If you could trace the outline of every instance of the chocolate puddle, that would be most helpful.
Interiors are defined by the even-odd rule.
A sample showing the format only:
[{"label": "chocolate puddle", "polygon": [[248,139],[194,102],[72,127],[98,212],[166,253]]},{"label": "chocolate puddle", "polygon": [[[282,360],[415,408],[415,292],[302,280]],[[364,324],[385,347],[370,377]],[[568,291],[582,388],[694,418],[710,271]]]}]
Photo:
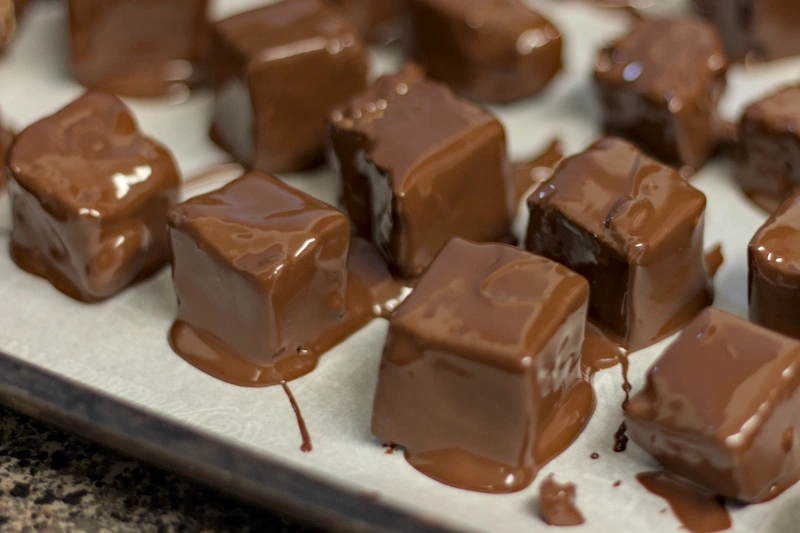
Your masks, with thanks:
[{"label": "chocolate puddle", "polygon": [[729,529],[731,525],[731,520],[723,499],[700,487],[667,472],[647,472],[637,474],[636,479],[650,492],[666,500],[675,515],[682,524],[684,528],[693,533],[712,533]]},{"label": "chocolate puddle", "polygon": [[394,280],[376,250],[367,242],[358,238],[352,238],[348,255],[347,302],[347,312],[336,327],[324,332],[315,343],[304,346],[302,351],[283,358],[273,365],[260,366],[236,354],[207,333],[193,328],[181,319],[175,322],[170,332],[170,343],[176,353],[198,369],[214,377],[235,385],[257,387],[273,385],[302,376],[315,368],[320,356],[363,327],[374,318],[387,316],[397,304],[404,288],[402,284]]},{"label": "chocolate puddle", "polygon": [[574,483],[568,483],[562,484],[555,481],[554,475],[550,474],[542,483],[540,487],[539,506],[540,516],[545,523],[551,526],[575,526],[583,524],[585,520],[575,503],[577,487]]},{"label": "chocolate puddle", "polygon": [[553,139],[545,151],[529,160],[525,161],[513,162],[511,165],[512,182],[514,187],[516,203],[518,203],[533,186],[537,186],[543,182],[550,178],[557,163],[564,157],[563,146],[560,139]]},{"label": "chocolate puddle", "polygon": [[296,417],[299,429],[302,439],[302,443],[300,447],[300,450],[305,453],[309,452],[313,450],[311,439],[304,419],[301,412],[298,404],[293,394],[286,381],[281,381],[280,383],[289,400]]}]

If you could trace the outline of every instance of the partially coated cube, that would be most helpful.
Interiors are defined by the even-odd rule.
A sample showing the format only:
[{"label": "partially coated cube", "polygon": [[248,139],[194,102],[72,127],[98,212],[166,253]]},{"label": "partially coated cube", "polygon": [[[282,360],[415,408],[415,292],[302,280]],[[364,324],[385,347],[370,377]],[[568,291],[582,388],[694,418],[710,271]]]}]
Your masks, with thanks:
[{"label": "partially coated cube", "polygon": [[368,69],[366,47],[347,18],[324,0],[286,0],[222,20],[214,24],[211,65],[215,99],[211,138],[247,168],[263,172],[285,172],[303,170],[322,162],[324,158],[323,143],[328,114],[332,108],[360,92],[366,86]]},{"label": "partially coated cube", "polygon": [[[457,238],[447,244],[391,318],[380,368],[372,421],[372,433],[384,441],[402,445],[411,464],[424,473],[447,484],[478,491],[513,492],[529,485],[541,465],[556,455],[580,433],[594,405],[591,387],[581,373],[581,355],[588,301],[587,280],[554,262],[505,244],[480,244]],[[564,420],[562,409],[570,404],[572,417]]]},{"label": "partially coated cube", "polygon": [[516,205],[507,177],[505,132],[501,123],[485,109],[455,96],[446,86],[426,79],[418,67],[410,65],[397,74],[380,78],[367,90],[333,112],[330,129],[330,159],[341,177],[343,203],[357,230],[373,242],[396,271],[404,277],[418,277],[449,239],[456,236],[478,241],[497,241],[508,236],[512,213]]},{"label": "partially coated cube", "polygon": [[800,343],[796,340],[776,333],[714,308],[708,308],[689,325],[649,370],[645,387],[630,400],[626,412],[628,434],[668,470],[704,486],[719,495],[747,503],[762,502],[773,498],[800,479]]},{"label": "partially coated cube", "polygon": [[170,253],[166,225],[167,211],[176,203],[180,179],[178,170],[170,152],[157,142],[141,134],[129,109],[114,95],[88,93],[58,112],[31,125],[18,135],[8,152],[9,180],[8,185],[12,214],[11,255],[20,267],[51,282],[56,288],[75,299],[90,302],[108,298],[134,282],[150,275],[165,264]]},{"label": "partially coated cube", "polygon": [[[173,251],[173,282],[180,306],[171,337],[172,346],[180,354],[197,365],[196,339],[211,347],[215,356],[233,365],[239,360],[247,361],[252,372],[264,372],[266,382],[276,382],[303,374],[313,369],[321,350],[319,344],[333,326],[340,323],[346,312],[347,257],[350,240],[350,223],[344,214],[332,207],[284,184],[272,176],[250,172],[218,190],[191,199],[175,207],[168,218]],[[272,372],[281,363],[283,370]],[[272,378],[270,372],[283,375]]]},{"label": "partially coated cube", "polygon": [[587,278],[591,284],[590,316],[630,350],[643,348],[677,331],[712,301],[711,281],[704,262],[703,243],[705,195],[683,179],[677,171],[642,154],[636,147],[620,139],[604,138],[582,153],[562,161],[549,179],[528,199],[530,218],[526,246],[528,250],[557,261]]},{"label": "partially coated cube", "polygon": [[69,0],[69,11],[71,55],[72,70],[78,82],[92,90],[136,97],[155,97],[182,93],[205,79],[205,61],[208,48],[207,0]]},{"label": "partially coated cube", "polygon": [[628,139],[649,155],[673,166],[687,166],[693,169],[700,168],[716,148],[722,131],[716,109],[725,88],[728,63],[718,35],[714,28],[703,21],[687,19],[646,19],[638,21],[630,33],[600,51],[595,63],[595,79],[600,95],[607,134]]}]

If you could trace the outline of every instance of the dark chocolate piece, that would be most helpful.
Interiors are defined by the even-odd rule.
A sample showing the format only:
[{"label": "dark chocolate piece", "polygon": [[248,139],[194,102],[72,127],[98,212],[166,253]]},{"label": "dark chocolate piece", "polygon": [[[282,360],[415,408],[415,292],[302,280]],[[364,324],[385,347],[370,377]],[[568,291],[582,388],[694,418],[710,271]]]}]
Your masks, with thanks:
[{"label": "dark chocolate piece", "polygon": [[384,43],[394,40],[400,37],[403,31],[404,19],[404,9],[403,0],[328,0],[346,14],[360,34],[369,42]]},{"label": "dark chocolate piece", "polygon": [[366,87],[368,67],[366,48],[350,23],[339,11],[320,0],[286,0],[234,16],[214,24],[211,69],[216,98],[211,135],[213,140],[245,166],[261,172],[285,172],[303,170],[320,163],[324,158],[323,144],[329,111],[336,105],[354,96]]},{"label": "dark chocolate piece", "polygon": [[682,524],[682,528],[692,533],[710,533],[728,530],[732,525],[730,516],[725,506],[724,499],[693,483],[672,474],[663,472],[646,472],[637,474],[636,478],[643,487],[650,492],[666,500],[676,517]]},{"label": "dark chocolate piece", "polygon": [[800,308],[800,191],[785,202],[754,235],[748,247],[749,284],[748,288],[749,306],[749,319],[756,323],[789,336],[800,338],[800,318],[797,313]]},{"label": "dark chocolate piece", "polygon": [[800,85],[785,88],[747,107],[742,117],[739,127],[740,146],[736,152],[736,164],[735,169],[737,180],[745,193],[757,204],[769,212],[774,211],[800,184]]},{"label": "dark chocolate piece", "polygon": [[687,19],[645,19],[637,21],[632,32],[600,51],[595,64],[595,78],[601,97],[607,133],[626,138],[650,155],[670,165],[699,169],[715,149],[722,129],[716,108],[726,86],[727,61],[718,36],[713,27],[702,21]]},{"label": "dark chocolate piece", "polygon": [[645,387],[631,399],[626,412],[629,433],[633,441],[650,453],[665,469],[702,485],[716,494],[748,503],[768,501],[793,484],[800,476],[800,446],[794,446],[800,424],[800,342],[714,308],[707,308],[689,325],[649,370]]},{"label": "dark chocolate piece", "polygon": [[503,103],[510,102],[539,93],[561,68],[562,39],[559,30],[549,21],[518,0],[409,0],[408,5],[409,17],[408,56],[424,67],[429,77],[446,83],[458,94],[473,101]]},{"label": "dark chocolate piece", "polygon": [[404,446],[410,464],[430,477],[453,486],[485,492],[513,492],[530,484],[541,466],[564,450],[581,432],[595,407],[591,386],[582,373],[580,364],[588,297],[588,282],[559,264],[505,244],[478,244],[456,238],[447,244],[392,316],[379,373],[371,430],[379,439]]},{"label": "dark chocolate piece", "polygon": [[169,222],[173,253],[173,280],[179,303],[178,315],[170,335],[171,345],[177,353],[202,370],[223,380],[246,386],[271,385],[296,378],[313,370],[320,355],[368,322],[376,314],[375,303],[369,298],[367,277],[348,274],[348,254],[351,242],[349,221],[343,213],[267,175],[250,172],[218,190],[190,199],[170,211]]},{"label": "dark chocolate piece", "polygon": [[731,61],[770,60],[800,54],[800,13],[794,0],[694,0],[695,8],[716,26],[722,38],[726,52]]},{"label": "dark chocolate piece", "polygon": [[71,60],[73,73],[78,82],[92,90],[134,97],[156,97],[184,93],[205,78],[204,66],[208,45],[208,25],[206,20],[207,0],[69,0],[69,17],[71,37]]},{"label": "dark chocolate piece", "polygon": [[130,111],[120,99],[112,95],[88,93],[58,112],[31,125],[17,136],[8,153],[10,176],[8,185],[12,209],[11,255],[20,268],[47,279],[59,290],[76,299],[89,302],[107,298],[134,282],[151,274],[166,263],[169,253],[166,219],[167,211],[176,202],[180,180],[177,168],[169,151],[152,139],[142,136]]},{"label": "dark chocolate piece", "polygon": [[542,521],[551,526],[575,526],[583,524],[585,521],[582,514],[575,503],[577,488],[574,483],[561,484],[556,482],[552,473],[541,484],[539,490],[539,510]]},{"label": "dark chocolate piece", "polygon": [[689,184],[673,169],[643,155],[632,145],[616,138],[604,138],[584,152],[562,161],[553,174],[528,200],[531,213],[526,248],[538,254],[554,259],[587,278],[591,285],[590,316],[631,351],[646,347],[671,334],[685,325],[703,308],[712,302],[711,280],[704,263],[703,242],[705,195]]},{"label": "dark chocolate piece", "polygon": [[504,128],[498,120],[482,108],[456,97],[446,86],[426,80],[419,68],[409,65],[396,75],[382,77],[364,93],[333,112],[330,129],[330,160],[341,176],[343,203],[358,231],[371,239],[396,270],[404,277],[419,277],[450,237],[458,236],[478,241],[500,241],[509,234],[512,213],[516,212],[515,190],[508,176]]}]

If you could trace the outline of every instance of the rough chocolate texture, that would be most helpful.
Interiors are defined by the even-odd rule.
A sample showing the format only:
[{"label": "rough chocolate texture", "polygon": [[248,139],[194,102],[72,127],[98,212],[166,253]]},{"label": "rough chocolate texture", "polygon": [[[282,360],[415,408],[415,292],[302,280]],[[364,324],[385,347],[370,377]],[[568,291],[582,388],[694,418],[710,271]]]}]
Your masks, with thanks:
[{"label": "rough chocolate texture", "polygon": [[69,14],[72,70],[77,81],[89,89],[136,97],[155,97],[184,92],[204,79],[205,75],[203,63],[208,49],[208,25],[206,20],[207,0],[69,0]]},{"label": "rough chocolate texture", "polygon": [[526,249],[555,260],[587,278],[591,284],[590,316],[630,350],[636,350],[654,343],[683,327],[712,299],[711,281],[704,263],[703,242],[705,196],[689,184],[674,170],[642,154],[632,145],[616,138],[604,138],[584,152],[561,162],[550,179],[541,185],[528,201],[531,215],[526,243]]},{"label": "rough chocolate texture", "polygon": [[404,9],[403,0],[329,0],[329,2],[336,6],[346,14],[360,34],[369,42],[384,43],[396,39],[402,35],[404,24]]},{"label": "rough chocolate texture", "polygon": [[303,170],[320,163],[324,158],[323,144],[328,114],[334,106],[351,98],[366,87],[368,66],[365,46],[347,18],[322,0],[287,0],[231,17],[214,24],[211,67],[216,100],[211,135],[213,140],[245,166],[261,172],[285,172]]},{"label": "rough chocolate texture", "polygon": [[448,243],[392,317],[379,373],[371,431],[385,442],[403,445],[410,463],[425,474],[453,486],[487,492],[512,492],[528,486],[541,466],[566,448],[582,430],[594,407],[592,388],[581,372],[581,353],[587,308],[588,286],[585,280],[557,263],[504,244],[478,244],[455,238]]},{"label": "rough chocolate texture", "polygon": [[649,370],[645,388],[630,400],[626,415],[630,436],[668,470],[707,487],[717,494],[744,502],[761,502],[774,498],[800,478],[800,449],[797,431],[800,425],[800,342],[710,307],[700,314],[681,334]]},{"label": "rough chocolate texture", "polygon": [[459,95],[475,101],[505,103],[533,95],[542,90],[561,68],[562,39],[559,30],[549,21],[518,0],[411,0],[408,4],[410,24],[407,42],[409,57],[424,67],[429,77],[446,83]]},{"label": "rough chocolate texture", "polygon": [[742,117],[739,128],[740,145],[736,153],[736,163],[735,170],[737,179],[744,192],[756,203],[767,211],[772,212],[791,195],[800,182],[800,85],[784,88],[747,107]]},{"label": "rough chocolate texture", "polygon": [[687,19],[639,19],[630,33],[602,50],[596,59],[595,78],[602,102],[607,133],[626,138],[650,155],[668,164],[676,166],[686,165],[695,169],[701,167],[716,147],[721,128],[716,109],[719,100],[725,89],[728,63],[719,38],[713,27],[703,21]]},{"label": "rough chocolate texture", "polygon": [[800,339],[800,322],[797,312],[800,307],[800,193],[797,193],[785,202],[754,235],[748,247],[749,287],[749,318],[754,322],[779,332]]},{"label": "rough chocolate texture", "polygon": [[9,152],[10,179],[8,185],[12,208],[11,254],[15,262],[27,271],[47,279],[58,289],[71,297],[85,301],[104,299],[160,268],[168,259],[169,247],[166,225],[166,213],[178,198],[179,174],[171,155],[166,148],[139,133],[135,120],[123,102],[115,96],[96,93],[88,93],[58,112],[30,126],[18,135]]},{"label": "rough chocolate texture", "polygon": [[719,31],[730,61],[759,60],[770,60],[800,54],[800,13],[794,0],[694,0],[695,8],[713,23]]},{"label": "rough chocolate texture", "polygon": [[404,277],[418,277],[451,237],[457,236],[479,241],[499,240],[508,235],[512,213],[516,210],[515,190],[507,168],[505,134],[501,123],[483,108],[456,97],[446,86],[426,80],[418,67],[408,66],[398,74],[381,78],[362,94],[333,112],[330,127],[330,158],[342,180],[342,201],[357,230],[373,242],[396,270]]}]

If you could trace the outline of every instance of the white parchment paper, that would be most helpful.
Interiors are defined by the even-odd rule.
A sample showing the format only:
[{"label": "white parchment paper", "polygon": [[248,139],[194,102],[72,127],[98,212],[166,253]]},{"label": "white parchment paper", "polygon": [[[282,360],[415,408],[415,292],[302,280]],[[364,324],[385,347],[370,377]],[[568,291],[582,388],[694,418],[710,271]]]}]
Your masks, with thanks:
[{"label": "white parchment paper", "polygon": [[[372,399],[387,322],[378,319],[322,358],[319,369],[291,384],[312,434],[314,452],[300,453],[300,437],[292,410],[281,388],[249,389],[226,384],[199,372],[171,352],[166,334],[177,309],[168,270],[104,303],[85,306],[62,295],[45,282],[18,269],[8,258],[8,200],[0,194],[0,350],[175,420],[260,452],[310,474],[332,481],[345,489],[376,495],[385,502],[464,530],[494,532],[535,531],[546,528],[534,511],[538,482],[550,472],[578,484],[578,502],[588,522],[577,531],[610,532],[628,531],[675,532],[680,525],[670,512],[660,513],[668,504],[637,485],[635,474],[658,466],[633,443],[621,455],[612,451],[613,435],[620,422],[622,393],[619,367],[596,375],[597,410],[586,431],[570,449],[547,466],[532,487],[513,495],[488,495],[459,490],[434,482],[409,467],[400,454],[387,455],[369,431]],[[534,155],[554,136],[561,136],[570,152],[579,151],[598,136],[599,115],[589,78],[595,49],[625,29],[627,20],[619,13],[561,0],[541,0],[535,4],[552,17],[565,34],[567,70],[540,97],[495,110],[507,126],[512,156]],[[0,61],[0,104],[7,120],[18,129],[64,105],[83,92],[68,76],[64,3],[46,2],[33,5],[14,50]],[[726,262],[717,275],[717,305],[744,317],[746,306],[746,243],[766,217],[751,205],[732,183],[730,162],[714,161],[692,181],[708,195],[706,243],[723,242]],[[187,176],[227,158],[206,138],[212,101],[210,93],[201,91],[182,103],[130,101],[144,131],[169,145]],[[734,66],[722,112],[733,119],[747,102],[799,76],[800,60],[790,60],[748,70]],[[795,487],[770,503],[731,510],[736,532],[795,532],[800,521],[800,487]],[[285,177],[291,184],[333,202],[336,185],[328,169]],[[649,364],[663,350],[664,343],[631,356],[630,378],[637,391]],[[216,15],[228,14],[266,2],[250,0],[217,0]],[[390,69],[399,62],[395,51],[375,51],[376,71]],[[680,1],[662,0],[656,11],[681,11]],[[517,227],[526,225],[522,214]]]}]

